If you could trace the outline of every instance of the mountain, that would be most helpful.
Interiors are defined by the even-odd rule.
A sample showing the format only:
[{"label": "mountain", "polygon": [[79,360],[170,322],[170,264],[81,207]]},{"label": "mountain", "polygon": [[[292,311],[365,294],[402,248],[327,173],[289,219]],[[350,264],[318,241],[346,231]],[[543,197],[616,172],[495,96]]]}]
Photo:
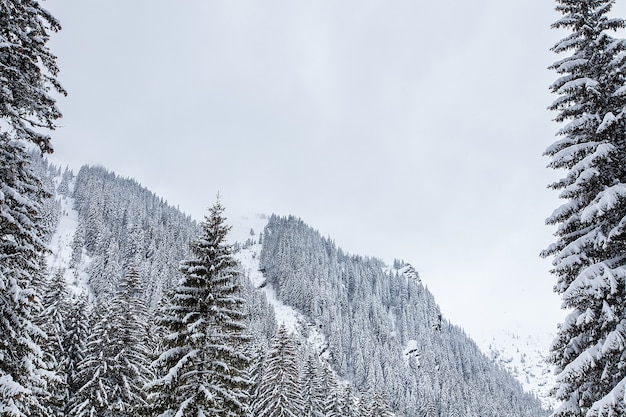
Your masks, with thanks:
[{"label": "mountain", "polygon": [[495,334],[476,340],[479,346],[483,352],[497,364],[510,373],[520,382],[526,392],[531,392],[539,398],[546,409],[554,409],[558,403],[550,394],[551,389],[555,386],[556,381],[553,366],[547,362],[549,347],[554,338],[554,334],[548,333],[530,333],[520,328],[502,330]]},{"label": "mountain", "polygon": [[[273,215],[252,217],[237,223],[234,236],[244,278],[242,282],[250,335],[261,352],[267,351],[280,323],[286,325],[297,348],[300,367],[304,367],[305,359],[312,354],[327,365],[341,385],[348,385],[362,398],[384,395],[397,416],[417,416],[427,412],[440,416],[541,416],[549,414],[534,395],[527,393],[513,376],[489,357],[458,327],[446,320],[433,297],[410,264],[399,260],[390,266],[378,259],[345,253],[332,239],[324,237],[296,216],[282,217]],[[51,166],[42,161],[39,169],[52,196],[44,210],[50,224],[48,268],[51,276],[61,271],[73,291],[87,293],[93,305],[114,293],[125,271],[132,266],[140,275],[147,305],[154,309],[159,303],[163,294],[175,286],[179,278],[178,262],[189,257],[189,243],[197,237],[198,227],[195,221],[133,180],[120,177],[102,167],[83,166],[77,174]]]}]

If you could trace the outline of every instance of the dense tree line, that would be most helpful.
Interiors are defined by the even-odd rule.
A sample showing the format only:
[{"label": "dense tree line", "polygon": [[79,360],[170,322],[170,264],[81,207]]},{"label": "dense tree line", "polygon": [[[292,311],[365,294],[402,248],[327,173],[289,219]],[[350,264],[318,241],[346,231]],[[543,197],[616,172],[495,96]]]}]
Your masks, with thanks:
[{"label": "dense tree line", "polygon": [[536,399],[524,393],[514,378],[493,364],[461,330],[444,319],[430,292],[423,286],[411,267],[396,269],[386,267],[380,260],[346,254],[329,239],[324,238],[298,218],[272,216],[265,230],[260,262],[269,286],[273,285],[284,302],[297,308],[309,318],[310,324],[322,330],[328,345],[329,362],[341,378],[352,382],[357,391],[375,392],[383,387],[394,409],[403,415],[417,415],[430,406],[439,415],[491,416],[502,415],[533,416],[546,414]]},{"label": "dense tree line", "polygon": [[[299,398],[284,403],[308,415],[351,415],[366,416],[391,415],[393,409],[401,415],[419,415],[430,410],[432,415],[472,415],[473,409],[490,416],[503,410],[541,414],[538,404],[523,394],[508,375],[495,369],[462,332],[443,319],[432,297],[412,268],[399,262],[391,269],[378,260],[348,255],[298,219],[272,216],[264,233],[259,262],[267,280],[265,287],[275,287],[283,301],[297,306],[307,319],[293,335],[280,330],[262,289],[254,288],[238,265],[227,262],[222,266],[232,275],[227,287],[202,287],[214,297],[218,288],[236,290],[235,303],[241,340],[226,344],[246,348],[236,355],[243,360],[238,399],[241,414],[255,416],[263,406],[279,410],[281,402],[258,402],[267,395],[274,373],[289,367]],[[202,319],[182,338],[183,324],[195,315],[181,303],[198,290],[189,290],[202,281],[196,274],[211,269],[200,259],[212,241],[205,236],[216,228],[204,223],[199,226],[187,219],[189,229],[196,232],[185,258],[169,280],[175,281],[152,308],[149,294],[143,286],[152,284],[140,275],[132,250],[118,260],[129,267],[110,276],[111,290],[106,298],[68,288],[63,271],[52,271],[43,283],[46,295],[38,323],[48,334],[48,339],[41,343],[44,361],[59,376],[42,404],[61,415],[104,415],[114,409],[117,415],[168,415],[163,405],[177,402],[169,395],[164,399],[157,391],[170,393],[174,370],[185,375],[184,354],[173,344],[175,340],[203,341],[217,349],[220,345],[208,339],[198,339],[202,326],[216,326]],[[101,169],[84,169],[93,176],[89,184],[117,182],[118,197],[125,201],[133,200],[128,194],[137,192],[126,180]],[[80,177],[50,166],[41,171],[53,176],[57,195],[67,187],[79,196],[81,188],[76,185]],[[323,331],[327,344],[322,352],[307,344],[307,337],[313,328]],[[93,231],[96,236],[113,229],[128,230],[119,226],[125,216],[111,217],[106,227],[102,221]],[[72,268],[80,269],[98,259],[90,255],[83,240],[82,257]],[[90,200],[102,200],[96,192],[84,193],[83,205],[105,209]],[[311,299],[301,298],[295,285],[312,287]],[[192,369],[207,366],[206,375],[216,371],[204,359]],[[256,237],[247,243],[233,246],[229,250],[257,245]],[[498,409],[498,397],[508,395],[507,407]],[[296,281],[309,275],[313,279],[303,282]],[[279,263],[281,259],[288,260],[288,267]],[[278,355],[281,350],[293,356]]]},{"label": "dense tree line", "polygon": [[189,244],[198,235],[198,226],[187,216],[133,180],[121,178],[101,167],[82,166],[73,183],[73,195],[79,218],[79,224],[74,239],[74,253],[72,264],[79,265],[82,256],[87,256],[91,262],[83,262],[94,297],[108,296],[114,293],[118,280],[111,277],[122,277],[130,265],[134,265],[141,279],[149,307],[156,307],[163,292],[173,288],[177,281],[178,263],[190,255]]}]

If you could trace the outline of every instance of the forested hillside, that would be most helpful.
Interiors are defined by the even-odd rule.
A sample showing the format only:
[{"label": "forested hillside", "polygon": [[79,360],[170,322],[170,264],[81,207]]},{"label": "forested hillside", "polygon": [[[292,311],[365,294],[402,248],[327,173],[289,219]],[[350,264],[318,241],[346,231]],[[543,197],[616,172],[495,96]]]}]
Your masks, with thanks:
[{"label": "forested hillside", "polygon": [[[89,257],[88,270],[90,289],[95,296],[110,296],[117,287],[117,281],[132,264],[136,268],[145,287],[147,303],[153,308],[157,305],[163,291],[170,289],[177,283],[179,261],[189,256],[189,244],[198,234],[197,225],[191,219],[133,180],[121,178],[101,167],[82,166],[74,181],[73,196],[78,216],[78,226],[73,239],[71,265],[79,264],[82,256]],[[60,185],[61,190],[66,190],[65,176]]]},{"label": "forested hillside", "polygon": [[[263,415],[270,408],[299,410],[297,415],[363,415],[433,416],[538,416],[547,414],[533,396],[524,393],[514,378],[483,355],[473,341],[443,317],[432,295],[409,264],[398,261],[391,267],[376,259],[350,255],[297,218],[273,216],[264,220],[265,230],[253,231],[233,247],[238,264],[234,277],[247,336],[235,344],[248,353],[250,386],[240,385],[248,397],[241,405],[249,416]],[[190,248],[195,242],[212,241],[200,238],[201,228],[191,219],[131,179],[122,178],[101,167],[82,166],[78,174],[52,166],[35,158],[46,188],[53,196],[42,206],[54,251],[55,267],[50,267],[44,290],[57,296],[44,298],[43,327],[64,335],[65,345],[50,348],[74,352],[50,363],[65,364],[70,371],[63,371],[68,385],[65,397],[57,398],[57,407],[72,416],[84,415],[89,410],[120,409],[111,398],[100,403],[92,399],[113,391],[123,378],[135,380],[133,395],[118,396],[116,401],[127,404],[125,409],[150,415],[150,391],[164,383],[151,363],[167,339],[162,316],[182,289],[181,261],[193,258]],[[133,369],[142,370],[128,374],[110,356],[120,357],[121,351],[103,349],[99,341],[106,337],[114,345],[118,326],[134,329]],[[299,388],[285,386],[287,400],[279,401],[274,381],[279,375]],[[72,235],[63,249],[60,234]],[[285,319],[297,324],[280,328]],[[86,322],[76,323],[73,318],[83,317]],[[125,323],[121,311],[129,312]],[[101,375],[102,369],[109,369],[109,375]]]},{"label": "forested hillside", "polygon": [[449,323],[442,315],[433,297],[410,265],[398,261],[391,269],[378,260],[344,253],[332,240],[321,237],[316,231],[297,218],[272,216],[265,230],[260,263],[268,284],[274,286],[281,300],[303,312],[326,336],[328,343],[329,362],[341,378],[352,382],[358,391],[384,390],[394,407],[401,415],[414,416],[426,409],[434,408],[439,416],[470,415],[494,415],[536,416],[545,414],[535,399],[524,393],[516,380],[485,357],[474,342],[467,337],[460,328]]},{"label": "forested hillside", "polygon": [[[262,233],[251,232],[247,239],[236,244],[241,262],[239,280],[253,356],[264,360],[252,362],[251,375],[256,382],[251,393],[251,409],[258,409],[254,390],[270,389],[262,385],[272,351],[292,342],[296,366],[296,379],[309,384],[309,395],[313,395],[312,381],[326,381],[326,392],[337,392],[336,399],[349,398],[345,409],[373,402],[385,403],[399,415],[411,416],[430,411],[440,416],[479,416],[499,415],[534,416],[546,414],[536,399],[524,393],[514,378],[487,359],[461,329],[449,323],[442,315],[432,295],[421,283],[418,273],[409,265],[399,261],[388,267],[380,260],[348,254],[297,218],[270,216]],[[175,288],[181,277],[179,262],[190,257],[190,245],[199,235],[199,225],[132,179],[122,178],[101,167],[82,167],[76,176],[70,171],[48,166],[42,161],[40,171],[54,196],[47,205],[51,224],[63,214],[60,202],[67,197],[72,201],[77,219],[69,249],[68,271],[64,271],[67,281],[83,274],[83,279],[74,282],[90,297],[95,317],[102,316],[103,300],[115,299],[120,283],[127,283],[129,271],[134,271],[147,311],[146,323],[158,321],[159,307],[166,292]],[[298,322],[288,337],[277,330],[285,313],[277,319],[266,298],[272,292],[277,302],[290,309]],[[311,402],[309,408],[325,409],[333,405]],[[152,340],[147,346],[157,347],[160,340]],[[99,328],[93,318],[89,327]],[[258,276],[255,280],[250,277],[250,269]]]}]

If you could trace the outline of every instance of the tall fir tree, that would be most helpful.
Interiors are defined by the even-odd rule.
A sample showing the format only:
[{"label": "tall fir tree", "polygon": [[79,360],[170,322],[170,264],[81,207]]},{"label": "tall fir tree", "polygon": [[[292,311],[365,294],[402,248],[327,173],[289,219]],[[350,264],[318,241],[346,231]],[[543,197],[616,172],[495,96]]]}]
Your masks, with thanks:
[{"label": "tall fir tree", "polygon": [[42,400],[55,416],[62,416],[64,407],[68,399],[67,380],[68,359],[67,354],[66,338],[67,332],[66,323],[69,323],[70,300],[64,275],[64,269],[60,269],[43,285],[43,295],[42,300],[43,310],[39,315],[37,322],[45,334],[45,338],[40,344],[43,351],[43,357],[46,368],[54,371],[55,377],[49,384],[47,397]]},{"label": "tall fir tree", "polygon": [[163,342],[162,353],[155,362],[159,376],[148,385],[155,415],[164,416],[243,416],[247,413],[249,381],[246,377],[250,360],[245,353],[249,342],[244,321],[243,305],[244,301],[240,296],[238,264],[233,255],[233,247],[226,240],[230,227],[225,224],[224,209],[218,198],[201,224],[201,236],[191,247],[195,258],[181,262],[182,277],[170,298],[168,304],[163,307],[160,320],[168,332]]},{"label": "tall fir tree", "polygon": [[41,332],[33,322],[39,302],[33,282],[40,280],[42,255],[45,251],[41,238],[44,232],[39,218],[41,183],[33,173],[25,146],[30,143],[35,144],[43,153],[52,151],[49,134],[40,132],[40,128],[55,129],[55,122],[61,115],[49,93],[50,89],[65,93],[56,78],[58,70],[55,57],[49,50],[47,44],[51,33],[60,30],[59,22],[34,0],[0,0],[0,277],[0,398],[0,415],[46,415],[38,398],[46,395],[46,372],[41,350],[35,341]]},{"label": "tall fir tree", "polygon": [[304,406],[301,391],[296,350],[293,342],[284,324],[281,324],[267,354],[265,366],[257,392],[252,404],[252,415],[256,417],[302,417]]},{"label": "tall fir tree", "polygon": [[66,321],[65,328],[66,331],[63,340],[63,344],[65,347],[65,361],[62,365],[66,376],[67,395],[64,406],[65,415],[69,415],[70,404],[72,399],[81,387],[79,372],[79,364],[84,360],[86,351],[85,347],[89,337],[90,331],[90,315],[91,311],[86,294],[81,293],[74,296],[69,305],[69,311],[68,316],[73,319]]},{"label": "tall fir tree", "polygon": [[100,305],[99,317],[87,342],[85,355],[78,367],[81,386],[71,400],[68,415],[74,417],[109,416],[126,417],[146,415],[147,411],[147,400],[143,387],[153,376],[149,358],[150,353],[146,345],[147,317],[139,275],[135,269],[131,268],[121,281],[118,291],[112,300],[103,300]]},{"label": "tall fir tree", "polygon": [[307,357],[302,372],[302,376],[301,380],[302,384],[303,410],[302,417],[324,417],[324,398],[322,394],[321,379],[319,369],[321,365],[316,356],[312,352]]},{"label": "tall fir tree", "polygon": [[556,10],[563,15],[552,28],[570,30],[569,34],[552,48],[553,52],[570,54],[551,66],[560,76],[550,88],[558,97],[549,108],[558,113],[555,120],[564,125],[558,133],[559,139],[545,151],[551,159],[550,167],[567,171],[565,177],[551,185],[566,202],[556,209],[546,221],[557,226],[556,239],[541,255],[553,257],[553,273],[557,280],[555,291],[562,297],[563,305],[569,312],[560,328],[551,348],[551,361],[556,365],[557,377],[555,397],[562,402],[553,416],[599,416],[626,414],[624,399],[626,392],[626,294],[625,290],[626,268],[626,41],[610,36],[614,31],[625,27],[624,20],[608,16],[615,0],[557,0]]},{"label": "tall fir tree", "polygon": [[370,417],[394,417],[394,413],[392,411],[387,399],[383,394],[377,392],[373,395],[370,407]]}]

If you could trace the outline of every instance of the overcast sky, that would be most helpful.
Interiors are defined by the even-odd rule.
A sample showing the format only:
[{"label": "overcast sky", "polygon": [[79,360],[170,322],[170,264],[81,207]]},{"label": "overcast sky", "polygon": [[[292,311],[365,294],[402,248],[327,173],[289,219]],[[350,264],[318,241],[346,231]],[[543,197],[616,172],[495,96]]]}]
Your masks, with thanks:
[{"label": "overcast sky", "polygon": [[[557,76],[545,68],[559,58],[548,50],[564,34],[548,28],[557,17],[553,2],[541,0],[357,1],[276,1],[48,0],[44,4],[64,25],[50,45],[61,67],[60,79],[70,95],[57,103],[64,115],[53,138],[54,162],[78,170],[82,164],[102,165],[120,175],[133,178],[199,220],[220,192],[230,218],[253,213],[296,215],[350,253],[379,257],[389,262],[398,257],[414,265],[442,308],[444,315],[473,334],[517,326],[553,331],[564,316],[557,296],[553,294],[549,260],[540,259],[538,253],[553,241],[552,228],[544,225],[545,218],[560,204],[555,193],[545,186],[562,175],[545,168],[548,161],[542,154],[558,129],[546,107],[554,100],[547,89]],[[614,12],[626,16],[624,4]]]}]

